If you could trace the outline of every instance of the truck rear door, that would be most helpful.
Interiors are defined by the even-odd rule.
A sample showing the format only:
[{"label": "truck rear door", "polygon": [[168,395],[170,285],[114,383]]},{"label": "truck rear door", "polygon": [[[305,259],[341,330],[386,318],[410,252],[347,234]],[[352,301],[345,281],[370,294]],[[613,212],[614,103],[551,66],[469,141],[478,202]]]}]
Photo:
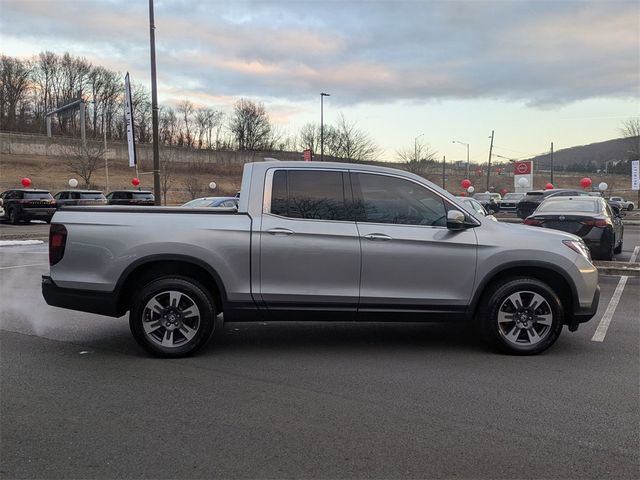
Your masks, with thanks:
[{"label": "truck rear door", "polygon": [[310,313],[304,319],[313,319],[316,312],[323,320],[355,318],[359,295],[360,269],[360,241],[356,225],[350,213],[352,199],[348,171],[313,169],[275,169],[268,170],[265,180],[265,200],[259,229],[260,253],[259,257],[260,277],[259,296],[274,320],[283,319],[287,312],[304,310]]}]

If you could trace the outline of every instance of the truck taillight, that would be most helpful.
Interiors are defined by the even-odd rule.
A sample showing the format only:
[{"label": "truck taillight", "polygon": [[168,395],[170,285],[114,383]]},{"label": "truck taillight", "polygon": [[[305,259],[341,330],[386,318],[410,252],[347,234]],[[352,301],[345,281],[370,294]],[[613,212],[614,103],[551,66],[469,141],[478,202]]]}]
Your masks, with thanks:
[{"label": "truck taillight", "polygon": [[51,267],[56,264],[63,258],[65,250],[67,235],[67,231],[63,224],[51,224],[49,235],[49,263]]}]

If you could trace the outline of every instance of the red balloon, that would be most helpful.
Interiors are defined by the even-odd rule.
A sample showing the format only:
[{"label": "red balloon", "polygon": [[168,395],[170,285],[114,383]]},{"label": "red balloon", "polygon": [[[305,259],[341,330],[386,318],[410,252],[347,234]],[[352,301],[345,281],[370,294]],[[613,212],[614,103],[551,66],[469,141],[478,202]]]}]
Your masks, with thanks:
[{"label": "red balloon", "polygon": [[30,186],[32,183],[31,179],[25,177],[21,179],[21,183],[25,188]]},{"label": "red balloon", "polygon": [[465,179],[461,182],[461,186],[465,189],[466,189],[473,184],[472,183],[469,179]]},{"label": "red balloon", "polygon": [[133,178],[131,181],[132,185],[135,186],[139,186],[141,182],[140,181],[138,178]]},{"label": "red balloon", "polygon": [[553,184],[549,183],[548,182],[545,186],[545,190],[549,189],[553,189],[554,188]]},{"label": "red balloon", "polygon": [[580,184],[583,188],[587,188],[591,186],[592,185],[592,181],[590,178],[586,177],[585,177],[580,180]]}]

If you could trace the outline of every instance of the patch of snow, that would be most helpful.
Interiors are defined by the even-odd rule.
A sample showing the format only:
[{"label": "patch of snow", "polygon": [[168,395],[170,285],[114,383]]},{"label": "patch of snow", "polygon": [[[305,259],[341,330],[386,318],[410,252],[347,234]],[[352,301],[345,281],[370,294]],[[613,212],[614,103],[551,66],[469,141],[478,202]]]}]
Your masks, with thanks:
[{"label": "patch of snow", "polygon": [[0,247],[9,246],[15,246],[32,245],[43,244],[44,242],[40,240],[0,240]]}]

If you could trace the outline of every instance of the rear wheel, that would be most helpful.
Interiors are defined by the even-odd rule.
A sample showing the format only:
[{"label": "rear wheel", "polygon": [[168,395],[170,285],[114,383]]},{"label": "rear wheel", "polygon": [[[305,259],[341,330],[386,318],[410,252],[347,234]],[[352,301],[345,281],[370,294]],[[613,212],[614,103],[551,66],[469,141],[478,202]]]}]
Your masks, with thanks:
[{"label": "rear wheel", "polygon": [[632,211],[634,208],[634,207],[631,203],[627,208],[628,211]]},{"label": "rear wheel", "polygon": [[618,245],[614,250],[614,254],[620,254],[622,252],[623,246],[623,241],[621,240]]},{"label": "rear wheel", "polygon": [[135,339],[145,350],[154,355],[162,357],[182,357],[193,353],[203,346],[210,337],[215,327],[216,317],[214,302],[211,296],[199,282],[185,277],[166,277],[153,280],[146,284],[135,301],[130,313],[130,329]]},{"label": "rear wheel", "polygon": [[563,310],[561,302],[552,288],[537,279],[524,277],[507,279],[493,286],[484,298],[479,310],[479,319],[482,333],[489,343],[505,353],[519,355],[531,355],[541,353],[555,343],[561,332],[563,323]]},{"label": "rear wheel", "polygon": [[11,224],[15,224],[14,225],[19,223],[19,218],[17,212],[15,208],[12,208],[9,212],[9,220]]}]

